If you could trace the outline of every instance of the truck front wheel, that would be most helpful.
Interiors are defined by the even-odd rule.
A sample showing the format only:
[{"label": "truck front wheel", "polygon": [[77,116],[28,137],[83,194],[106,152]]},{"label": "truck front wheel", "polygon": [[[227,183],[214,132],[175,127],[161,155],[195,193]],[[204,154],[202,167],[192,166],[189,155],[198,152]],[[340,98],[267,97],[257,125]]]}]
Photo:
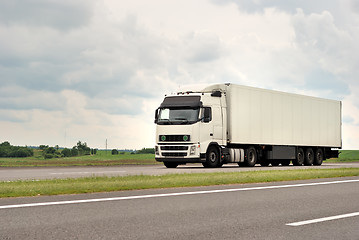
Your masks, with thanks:
[{"label": "truck front wheel", "polygon": [[163,162],[166,167],[169,168],[176,168],[179,164],[175,162]]},{"label": "truck front wheel", "polygon": [[214,146],[210,146],[207,151],[206,156],[206,162],[202,164],[202,165],[207,168],[211,168],[220,167],[221,166],[220,161],[220,156],[218,148]]}]

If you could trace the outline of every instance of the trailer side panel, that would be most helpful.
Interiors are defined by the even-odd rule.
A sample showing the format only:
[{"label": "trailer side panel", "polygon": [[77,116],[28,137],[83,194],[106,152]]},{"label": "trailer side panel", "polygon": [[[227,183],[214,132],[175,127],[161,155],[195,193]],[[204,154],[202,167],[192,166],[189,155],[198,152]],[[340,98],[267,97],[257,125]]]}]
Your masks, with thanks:
[{"label": "trailer side panel", "polygon": [[341,102],[332,100],[268,90],[231,84],[227,87],[228,139],[231,144],[252,144],[275,145],[302,146],[341,147]]}]

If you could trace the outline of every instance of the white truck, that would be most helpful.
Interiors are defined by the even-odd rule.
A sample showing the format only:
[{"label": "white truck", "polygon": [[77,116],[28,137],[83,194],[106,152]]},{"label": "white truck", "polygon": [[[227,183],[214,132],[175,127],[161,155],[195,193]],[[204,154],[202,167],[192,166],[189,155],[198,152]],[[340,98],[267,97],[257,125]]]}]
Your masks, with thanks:
[{"label": "white truck", "polygon": [[199,90],[191,90],[181,91],[165,97],[155,114],[156,134],[155,159],[169,168],[174,168],[181,164],[192,163],[202,163],[204,167],[219,167],[227,163],[236,163],[240,166],[247,166],[252,167],[256,164],[276,166],[280,164],[286,166],[291,163],[296,166],[305,165],[321,165],[324,159],[338,156],[338,149],[342,148],[341,131],[341,102],[337,101],[245,86],[227,83],[212,85]]}]

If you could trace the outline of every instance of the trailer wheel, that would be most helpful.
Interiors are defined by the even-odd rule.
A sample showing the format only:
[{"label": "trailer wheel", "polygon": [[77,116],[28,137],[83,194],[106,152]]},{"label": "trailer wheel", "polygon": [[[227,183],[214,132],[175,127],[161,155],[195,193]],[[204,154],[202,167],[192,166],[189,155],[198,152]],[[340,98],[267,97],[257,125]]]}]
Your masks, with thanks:
[{"label": "trailer wheel", "polygon": [[319,147],[316,151],[314,160],[313,164],[317,166],[321,165],[323,161],[324,157],[323,154],[323,150],[320,148]]},{"label": "trailer wheel", "polygon": [[206,162],[202,164],[204,167],[208,168],[212,168],[221,167],[222,165],[220,163],[220,157],[218,148],[214,146],[210,146],[207,151],[206,156]]},{"label": "trailer wheel", "polygon": [[179,164],[175,162],[163,162],[166,167],[169,168],[176,168]]},{"label": "trailer wheel", "polygon": [[298,166],[299,166],[303,165],[304,161],[304,152],[302,148],[298,148],[297,152],[297,156],[295,160],[293,160],[293,165]]},{"label": "trailer wheel", "polygon": [[309,166],[313,165],[314,159],[314,153],[312,148],[307,148],[306,151],[304,164],[307,166]]},{"label": "trailer wheel", "polygon": [[249,147],[247,151],[246,158],[245,157],[246,166],[251,167],[255,166],[255,165],[257,161],[257,153],[255,148],[253,147]]}]

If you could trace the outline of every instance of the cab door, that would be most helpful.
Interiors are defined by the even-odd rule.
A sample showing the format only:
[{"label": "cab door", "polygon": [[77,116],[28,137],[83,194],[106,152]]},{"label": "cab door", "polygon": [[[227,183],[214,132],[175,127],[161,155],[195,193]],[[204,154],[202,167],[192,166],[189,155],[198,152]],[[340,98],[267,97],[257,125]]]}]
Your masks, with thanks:
[{"label": "cab door", "polygon": [[201,110],[201,118],[202,120],[200,124],[199,134],[200,138],[199,139],[200,141],[201,153],[205,153],[207,150],[208,145],[212,142],[213,142],[213,135],[214,137],[213,130],[212,112],[212,108],[210,107],[203,107]]},{"label": "cab door", "polygon": [[200,131],[200,140],[202,152],[207,150],[208,145],[212,142],[216,142],[221,145],[223,144],[223,133],[222,114],[222,110],[220,106],[218,105],[213,105],[210,107],[203,107],[202,110],[202,115],[203,121],[201,122]]}]

